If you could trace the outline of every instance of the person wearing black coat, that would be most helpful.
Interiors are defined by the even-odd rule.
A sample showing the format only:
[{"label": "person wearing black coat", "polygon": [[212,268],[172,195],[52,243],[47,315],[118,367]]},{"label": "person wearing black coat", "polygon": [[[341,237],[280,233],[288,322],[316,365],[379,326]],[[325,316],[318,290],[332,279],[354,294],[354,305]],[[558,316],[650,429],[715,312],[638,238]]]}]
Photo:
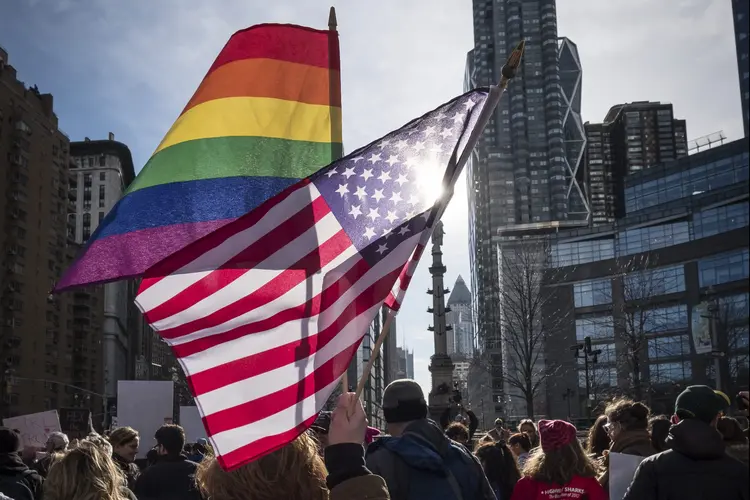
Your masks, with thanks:
[{"label": "person wearing black coat", "polygon": [[144,470],[138,478],[135,485],[134,492],[139,500],[202,500],[195,481],[196,463],[189,460],[182,453],[185,443],[185,435],[182,426],[168,424],[161,427],[155,434],[157,444],[155,448],[158,453],[158,457],[155,463]]},{"label": "person wearing black coat", "polygon": [[0,475],[3,481],[11,481],[25,485],[31,492],[36,500],[41,500],[43,492],[43,478],[35,471],[27,466],[23,461],[20,454],[20,450],[22,449],[20,436],[18,432],[12,429],[4,427],[0,427]]},{"label": "person wearing black coat", "polygon": [[747,467],[737,460],[727,455],[721,434],[716,430],[716,423],[721,414],[729,405],[728,397],[705,386],[690,386],[678,396],[675,406],[674,424],[670,429],[667,444],[671,449],[647,458],[638,467],[631,484],[623,500],[669,500],[673,499],[688,500],[750,500],[750,478]]}]

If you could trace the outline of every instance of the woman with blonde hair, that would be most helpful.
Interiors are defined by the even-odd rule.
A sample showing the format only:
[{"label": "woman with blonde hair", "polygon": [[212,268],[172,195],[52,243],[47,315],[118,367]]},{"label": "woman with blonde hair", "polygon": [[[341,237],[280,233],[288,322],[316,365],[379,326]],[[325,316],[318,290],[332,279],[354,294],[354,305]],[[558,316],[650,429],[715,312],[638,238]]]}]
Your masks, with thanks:
[{"label": "woman with blonde hair", "polygon": [[567,500],[607,500],[607,495],[596,479],[597,472],[594,463],[586,454],[577,438],[577,428],[568,422],[560,420],[541,420],[538,424],[538,431],[540,439],[540,447],[533,450],[523,469],[523,477],[516,483],[511,500],[549,500],[562,497],[563,491]]},{"label": "woman with blonde hair", "polygon": [[215,458],[207,456],[199,466],[196,475],[196,480],[205,498],[228,500],[273,500],[285,498],[299,500],[388,500],[389,496],[383,479],[370,473],[365,467],[363,446],[367,422],[362,405],[353,392],[340,395],[337,408],[332,415],[328,436],[328,445],[325,449],[325,462],[321,459],[316,441],[306,432],[288,445],[230,472],[222,470]]},{"label": "woman with blonde hair", "polygon": [[44,500],[135,500],[135,496],[125,487],[125,480],[111,458],[95,444],[83,439],[77,447],[68,451],[52,465],[44,485]]},{"label": "woman with blonde hair", "polygon": [[113,451],[112,458],[126,479],[128,488],[133,490],[140,472],[135,462],[139,449],[140,440],[138,432],[130,427],[119,427],[110,432],[108,439]]}]

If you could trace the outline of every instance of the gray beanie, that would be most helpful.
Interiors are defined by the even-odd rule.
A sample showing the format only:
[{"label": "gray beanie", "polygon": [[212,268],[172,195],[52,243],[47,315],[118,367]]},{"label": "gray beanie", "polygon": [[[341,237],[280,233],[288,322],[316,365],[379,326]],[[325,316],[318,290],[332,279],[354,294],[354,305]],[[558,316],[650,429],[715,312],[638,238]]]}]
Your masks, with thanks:
[{"label": "gray beanie", "polygon": [[383,411],[386,422],[391,423],[407,422],[426,418],[427,414],[427,406],[422,389],[414,380],[408,379],[402,379],[391,382],[386,388],[383,395]]}]

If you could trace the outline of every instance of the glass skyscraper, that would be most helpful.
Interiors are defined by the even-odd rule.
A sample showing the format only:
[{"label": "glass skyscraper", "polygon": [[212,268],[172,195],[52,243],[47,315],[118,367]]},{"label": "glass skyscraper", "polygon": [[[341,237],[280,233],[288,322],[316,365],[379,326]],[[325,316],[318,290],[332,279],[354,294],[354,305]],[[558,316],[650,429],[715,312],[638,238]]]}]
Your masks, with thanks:
[{"label": "glass skyscraper", "polygon": [[519,41],[526,40],[526,47],[522,65],[501,100],[493,119],[485,129],[467,170],[467,185],[469,205],[469,240],[475,327],[482,354],[492,366],[492,385],[494,412],[501,416],[504,412],[503,370],[499,304],[500,288],[498,267],[503,244],[569,226],[587,225],[588,217],[584,187],[576,180],[585,144],[580,115],[580,65],[574,43],[558,39],[555,0],[519,0],[515,1],[473,0],[474,47],[467,56],[465,83],[466,89],[498,82],[501,69],[509,54]]},{"label": "glass skyscraper", "polygon": [[750,0],[732,0],[738,68],[741,97],[744,131],[745,138],[748,136],[750,125],[750,62],[749,58],[750,46],[750,40],[748,40],[748,24],[750,21]]}]

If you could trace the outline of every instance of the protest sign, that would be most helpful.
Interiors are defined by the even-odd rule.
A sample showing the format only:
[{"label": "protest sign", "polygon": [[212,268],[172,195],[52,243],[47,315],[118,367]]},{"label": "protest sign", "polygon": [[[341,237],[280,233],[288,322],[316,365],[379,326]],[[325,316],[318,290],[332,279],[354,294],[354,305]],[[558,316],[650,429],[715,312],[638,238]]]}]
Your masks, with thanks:
[{"label": "protest sign", "polygon": [[21,436],[24,447],[29,447],[44,448],[50,433],[62,431],[57,410],[52,410],[43,412],[12,417],[3,419],[3,426],[13,429],[18,430]]},{"label": "protest sign", "polygon": [[636,470],[644,457],[613,452],[609,452],[609,500],[622,500],[633,479]]}]

